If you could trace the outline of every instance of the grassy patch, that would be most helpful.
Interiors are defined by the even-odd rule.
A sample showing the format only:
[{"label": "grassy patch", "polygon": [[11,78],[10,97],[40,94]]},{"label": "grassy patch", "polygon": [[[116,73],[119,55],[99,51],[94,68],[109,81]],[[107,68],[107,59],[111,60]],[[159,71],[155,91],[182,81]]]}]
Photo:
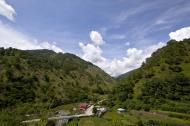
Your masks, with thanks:
[{"label": "grassy patch", "polygon": [[164,111],[158,111],[160,110],[156,111],[161,114],[164,114],[170,117],[182,119],[186,120],[190,120],[190,115],[188,114],[180,113],[176,112]]},{"label": "grassy patch", "polygon": [[131,112],[135,115],[133,116],[139,116],[141,120],[142,120],[144,124],[149,125],[150,122],[150,126],[151,125],[154,125],[152,124],[151,123],[155,123],[160,125],[175,126],[179,126],[177,125],[184,126],[188,126],[190,125],[190,121],[188,120],[181,119],[177,118],[170,117],[169,114],[170,113],[166,113],[158,112],[160,113],[155,112],[151,112],[137,111],[133,111]]},{"label": "grassy patch", "polygon": [[[127,113],[118,114],[118,113],[114,111],[108,112],[103,116],[100,118],[96,117],[82,118],[77,120],[73,120],[70,122],[69,122],[68,126],[136,126],[140,125],[147,126],[188,126],[190,125],[190,121],[189,120],[185,120],[181,118],[176,118],[176,115],[179,115],[179,112],[178,114],[174,113],[159,111],[161,112],[156,111],[152,112],[148,112],[132,110],[133,111],[125,112]],[[171,116],[171,114],[175,115],[175,117],[173,116]]]},{"label": "grassy patch", "polygon": [[183,72],[186,76],[190,76],[190,65],[188,64],[182,64],[181,66],[183,70]]}]

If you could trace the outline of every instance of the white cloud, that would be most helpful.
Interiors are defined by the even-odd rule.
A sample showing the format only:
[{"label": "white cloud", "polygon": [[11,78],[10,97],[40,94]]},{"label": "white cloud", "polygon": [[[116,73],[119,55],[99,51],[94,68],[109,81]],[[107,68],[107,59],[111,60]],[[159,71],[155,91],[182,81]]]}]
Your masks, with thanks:
[{"label": "white cloud", "polygon": [[0,23],[0,47],[2,47],[6,48],[11,47],[24,50],[41,49],[47,49],[54,50],[56,52],[64,52],[63,50],[58,47],[54,44],[52,44],[49,42],[40,42],[32,38],[31,38],[24,34],[5,24],[1,22]]},{"label": "white cloud", "polygon": [[[54,44],[56,43],[51,44],[50,42],[38,42],[37,40],[33,39],[26,35],[16,30],[8,25],[7,25],[0,21],[0,47],[8,48],[11,47],[24,50],[41,49],[48,49],[52,50],[56,52],[63,52],[61,53],[65,52]],[[0,0],[0,15],[7,17],[9,20],[14,21],[14,16],[16,13],[13,7],[12,6],[7,4],[5,0]]]},{"label": "white cloud", "polygon": [[161,42],[155,45],[152,45],[146,48],[147,49],[143,49],[131,48],[127,49],[126,54],[125,56],[120,59],[107,60],[104,66],[100,67],[103,69],[108,73],[113,76],[117,76],[132,70],[137,68],[141,66],[141,65],[145,60],[146,58],[150,57],[153,52],[162,47],[165,46],[165,43]]},{"label": "white cloud", "polygon": [[[56,43],[51,44],[50,42],[39,42],[38,40],[31,38],[24,34],[16,30],[8,25],[7,25],[0,21],[0,47],[8,48],[11,47],[23,50],[41,49],[48,49],[52,50],[56,52],[63,52],[61,53],[65,52],[54,44]],[[13,7],[12,6],[7,4],[5,0],[0,0],[0,15],[4,16],[9,19],[9,20],[14,21],[14,16],[16,13]]]},{"label": "white cloud", "polygon": [[190,38],[190,27],[185,27],[183,28],[182,28],[174,32],[169,33],[170,39],[173,39],[177,41],[182,41],[182,40]]},{"label": "white cloud", "polygon": [[95,43],[94,44],[98,45],[102,45],[104,42],[102,36],[99,32],[95,31],[91,31],[90,36],[91,40]]},{"label": "white cloud", "polygon": [[120,59],[108,59],[103,56],[103,50],[97,45],[91,44],[87,44],[79,43],[79,45],[83,52],[82,58],[93,63],[101,68],[109,74],[113,76],[117,76],[121,74],[125,73],[136,68],[140,67],[143,61],[145,61],[146,58],[150,57],[153,52],[162,47],[166,44],[161,42],[157,44],[149,46],[145,49],[130,48],[126,50],[126,55]]},{"label": "white cloud", "polygon": [[9,19],[9,20],[14,21],[14,16],[16,13],[14,9],[11,5],[7,4],[5,0],[0,0],[0,15],[4,16]]},{"label": "white cloud", "polygon": [[91,62],[96,63],[102,62],[105,61],[105,58],[102,57],[102,52],[101,48],[100,48],[97,46],[90,44],[84,45],[83,43],[79,43],[79,45],[82,50],[84,54],[82,57],[84,59]]},{"label": "white cloud", "polygon": [[52,43],[48,42],[43,42],[39,43],[38,41],[38,43],[40,47],[39,49],[47,49],[52,50],[58,53],[59,52],[65,53],[64,52],[61,48],[60,48],[55,45],[55,42]]}]

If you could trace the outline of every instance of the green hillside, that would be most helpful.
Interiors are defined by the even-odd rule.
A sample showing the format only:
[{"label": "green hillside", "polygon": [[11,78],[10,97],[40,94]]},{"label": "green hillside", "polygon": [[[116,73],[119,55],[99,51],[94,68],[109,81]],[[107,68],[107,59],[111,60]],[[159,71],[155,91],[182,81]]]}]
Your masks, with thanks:
[{"label": "green hillside", "polygon": [[82,101],[96,99],[98,95],[101,95],[105,93],[109,92],[112,86],[115,82],[111,77],[99,68],[87,62],[72,54],[68,54],[56,53],[52,51],[46,50],[41,50],[23,51],[11,48],[7,49],[0,48],[0,108],[5,108],[13,106],[24,103],[41,103],[47,107],[55,107],[64,104]]},{"label": "green hillside", "polygon": [[[5,126],[20,125],[20,121],[27,120],[26,113],[31,115],[30,119],[42,118],[42,122],[35,123],[34,125],[44,126],[47,122],[48,114],[59,110],[67,110],[72,112],[73,108],[77,107],[79,102],[90,101],[105,100],[105,101],[101,104],[109,110],[101,117],[89,117],[71,120],[68,125],[92,126],[107,125],[130,126],[128,125],[151,126],[179,126],[188,126],[190,123],[190,39],[179,42],[171,40],[166,46],[153,53],[151,57],[144,62],[141,67],[122,75],[115,80],[99,68],[88,62],[87,62],[72,54],[65,53],[65,54],[55,52],[47,50],[30,50],[24,51],[10,48],[6,49],[0,48],[0,123]],[[121,108],[119,107],[126,108],[126,112],[122,114],[117,114],[117,108]]]},{"label": "green hillside", "polygon": [[[153,53],[151,57],[147,59],[145,63],[139,68],[122,75],[117,78],[118,81],[116,85],[114,85],[112,93],[108,95],[108,99],[104,104],[109,110],[100,118],[95,117],[89,118],[83,118],[76,120],[71,121],[68,125],[75,126],[99,126],[103,125],[124,126],[189,126],[190,124],[190,39],[179,42],[172,40],[168,42],[167,46],[160,49]],[[122,113],[118,113],[117,110],[119,108],[125,108],[126,112]]]},{"label": "green hillside", "polygon": [[[179,111],[183,112],[190,113],[190,108],[189,110],[190,104],[190,65],[190,39],[186,39],[186,40],[179,42],[172,40],[167,43],[167,46],[160,49],[153,53],[151,57],[147,59],[145,63],[143,63],[141,67],[129,73],[123,75],[118,79],[119,83],[114,90],[114,99],[116,99],[120,102],[125,106],[125,102],[131,103],[130,101],[136,102],[138,101],[142,102],[137,104],[143,104],[147,107],[146,105],[153,107],[159,107],[157,108],[163,107],[165,109],[171,109],[172,111]],[[175,102],[183,104],[183,101],[186,105],[176,108],[175,105],[170,106],[170,101]],[[162,107],[167,101],[168,106]],[[137,108],[141,108],[144,106],[137,105]],[[172,109],[177,109],[173,110]]]}]

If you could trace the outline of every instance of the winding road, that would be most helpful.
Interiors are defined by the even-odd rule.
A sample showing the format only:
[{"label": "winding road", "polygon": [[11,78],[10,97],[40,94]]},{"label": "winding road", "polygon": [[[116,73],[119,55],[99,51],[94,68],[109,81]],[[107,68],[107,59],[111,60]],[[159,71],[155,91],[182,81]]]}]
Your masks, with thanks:
[{"label": "winding road", "polygon": [[[53,117],[49,117],[48,120],[57,120],[68,119],[77,118],[84,117],[93,116],[94,115],[93,111],[94,105],[91,105],[84,113],[84,114],[75,115],[65,116]],[[29,123],[34,122],[38,122],[42,119],[32,119],[34,120],[29,120],[23,121],[20,123]]]}]

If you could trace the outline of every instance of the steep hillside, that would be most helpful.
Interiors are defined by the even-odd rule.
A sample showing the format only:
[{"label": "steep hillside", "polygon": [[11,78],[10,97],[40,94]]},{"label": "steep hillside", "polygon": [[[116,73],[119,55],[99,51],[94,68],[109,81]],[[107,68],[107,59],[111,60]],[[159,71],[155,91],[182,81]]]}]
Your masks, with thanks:
[{"label": "steep hillside", "polygon": [[23,51],[11,48],[7,49],[0,48],[0,108],[5,108],[10,106],[14,106],[18,104],[27,103],[42,103],[43,106],[50,107],[54,107],[63,104],[74,102],[83,101],[89,99],[95,99],[97,95],[100,95],[110,91],[110,89],[115,82],[111,77],[99,68],[88,62],[87,62],[72,54],[68,54],[56,53],[52,51],[46,50],[37,50]]},{"label": "steep hillside", "polygon": [[[172,40],[168,42],[167,46],[160,49],[153,53],[151,57],[147,59],[145,63],[143,63],[141,67],[125,75],[119,76],[119,85],[116,86],[114,93],[115,98],[122,102],[126,101],[128,99],[135,99],[143,101],[145,103],[149,103],[157,105],[164,100],[181,101],[189,103],[190,99],[190,39],[188,39],[183,41],[179,42]],[[156,99],[160,102],[156,102],[155,100]]]}]

